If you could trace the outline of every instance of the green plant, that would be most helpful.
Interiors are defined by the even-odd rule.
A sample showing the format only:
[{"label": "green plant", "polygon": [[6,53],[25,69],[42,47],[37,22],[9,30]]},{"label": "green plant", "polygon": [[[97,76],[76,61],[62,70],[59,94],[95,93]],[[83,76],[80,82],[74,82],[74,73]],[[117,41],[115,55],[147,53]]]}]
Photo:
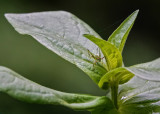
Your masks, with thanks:
[{"label": "green plant", "polygon": [[[47,12],[24,14],[7,14],[5,15],[8,20],[18,32],[22,34],[26,34],[30,35],[43,45],[63,58],[74,64],[83,71],[102,89],[109,91],[106,96],[93,96],[89,95],[77,94],[66,93],[47,88],[31,81],[23,77],[11,70],[7,68],[0,66],[0,91],[4,92],[12,96],[17,99],[33,103],[50,104],[62,105],[76,110],[87,110],[92,112],[92,114],[151,114],[160,113],[160,77],[160,59],[157,59],[151,62],[136,65],[129,67],[125,67],[123,63],[122,55],[123,48],[128,35],[133,25],[138,13],[138,9],[130,15],[112,34],[107,41],[103,40],[100,36],[85,23],[72,14],[63,11]],[[103,59],[98,60],[96,54],[98,48],[103,58]],[[92,53],[92,57],[89,56],[89,53]]]}]

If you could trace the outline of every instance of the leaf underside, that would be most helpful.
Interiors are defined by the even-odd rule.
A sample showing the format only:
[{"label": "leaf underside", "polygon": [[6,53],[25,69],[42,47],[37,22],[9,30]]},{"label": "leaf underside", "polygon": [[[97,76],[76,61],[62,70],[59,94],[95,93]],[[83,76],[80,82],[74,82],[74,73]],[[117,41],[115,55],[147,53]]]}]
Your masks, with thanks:
[{"label": "leaf underside", "polygon": [[33,103],[46,104],[51,104],[62,105],[73,109],[80,110],[91,110],[98,107],[102,105],[110,105],[111,101],[106,97],[104,96],[100,97],[88,95],[78,94],[74,94],[57,91],[40,85],[27,79],[23,77],[11,70],[7,68],[3,67],[0,66],[0,91],[4,92],[17,99],[24,101]]}]

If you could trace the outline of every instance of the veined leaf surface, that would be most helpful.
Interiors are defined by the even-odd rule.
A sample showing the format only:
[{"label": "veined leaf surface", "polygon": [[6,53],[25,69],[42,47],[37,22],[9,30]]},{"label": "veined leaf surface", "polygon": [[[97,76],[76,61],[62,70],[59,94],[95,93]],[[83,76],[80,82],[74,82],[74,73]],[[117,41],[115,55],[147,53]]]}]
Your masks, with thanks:
[{"label": "veined leaf surface", "polygon": [[114,45],[118,48],[120,52],[122,52],[126,41],[130,31],[133,25],[138,14],[139,10],[137,10],[134,12],[122,22],[122,23],[111,35],[108,40],[108,41]]},{"label": "veined leaf surface", "polygon": [[114,83],[112,82],[119,84],[123,84],[130,80],[130,79],[135,75],[126,69],[127,68],[119,67],[121,68],[117,68],[113,70],[108,72],[103,76],[99,82],[99,84],[98,84],[100,88],[107,89],[108,89],[109,86],[111,82]]},{"label": "veined leaf surface", "polygon": [[145,80],[136,76],[134,76],[130,81],[126,83],[121,86],[120,87],[118,98],[119,100],[119,110],[120,114],[155,114],[159,114],[160,112],[160,83],[158,82],[154,82]]},{"label": "veined leaf surface", "polygon": [[5,15],[8,20],[18,32],[22,34],[26,34],[30,35],[43,45],[63,58],[70,62],[74,64],[86,73],[87,73],[92,80],[96,83],[98,83],[101,77],[102,76],[106,73],[106,69],[101,65],[100,64],[96,64],[93,68],[94,61],[92,58],[88,57],[88,51],[86,50],[91,50],[91,52],[95,54],[97,52],[97,48],[98,48],[94,43],[87,39],[83,37],[83,34],[92,34],[100,38],[100,36],[92,29],[85,23],[72,14],[64,11],[54,11],[52,12],[28,13],[29,14],[7,14]]},{"label": "veined leaf surface", "polygon": [[160,82],[160,58],[157,59],[150,62],[140,64],[132,66],[127,68],[129,71],[133,73],[140,78],[151,81],[155,81]]},{"label": "veined leaf surface", "polygon": [[17,99],[22,100],[28,102],[44,104],[51,104],[62,105],[73,109],[84,110],[91,110],[102,105],[108,105],[111,103],[110,99],[104,96],[100,97],[88,95],[78,94],[74,94],[57,91],[40,85],[27,79],[23,77],[11,70],[7,68],[0,66],[0,91],[4,92]]},{"label": "veined leaf surface", "polygon": [[85,34],[84,36],[93,42],[98,45],[102,52],[105,58],[107,66],[106,69],[109,71],[122,66],[122,56],[118,49],[113,45],[107,41],[97,38],[94,36],[93,35]]}]

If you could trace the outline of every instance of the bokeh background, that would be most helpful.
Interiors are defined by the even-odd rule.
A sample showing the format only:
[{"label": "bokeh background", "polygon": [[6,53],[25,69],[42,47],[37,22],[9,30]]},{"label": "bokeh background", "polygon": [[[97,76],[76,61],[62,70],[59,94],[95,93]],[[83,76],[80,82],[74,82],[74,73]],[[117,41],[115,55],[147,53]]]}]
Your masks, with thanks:
[{"label": "bokeh background", "polygon": [[[138,17],[128,39],[123,53],[125,66],[128,66],[139,63],[150,61],[156,58],[160,57],[160,1],[158,0],[93,0],[0,0],[0,65],[8,67],[12,69],[27,78],[47,87],[53,88],[60,91],[76,93],[82,93],[96,95],[105,95],[105,91],[100,90],[91,80],[87,75],[70,63],[64,60],[58,56],[47,49],[36,41],[31,37],[26,35],[21,35],[17,33],[4,17],[4,13],[24,13],[46,11],[65,10],[71,12],[87,23],[105,39],[107,39],[109,36],[119,25],[127,16],[137,9],[141,10]],[[76,112],[70,109],[66,108],[62,106],[46,105],[32,104],[22,102],[12,98],[6,94],[0,92],[0,114],[67,114],[89,114],[89,112],[81,111]]]}]

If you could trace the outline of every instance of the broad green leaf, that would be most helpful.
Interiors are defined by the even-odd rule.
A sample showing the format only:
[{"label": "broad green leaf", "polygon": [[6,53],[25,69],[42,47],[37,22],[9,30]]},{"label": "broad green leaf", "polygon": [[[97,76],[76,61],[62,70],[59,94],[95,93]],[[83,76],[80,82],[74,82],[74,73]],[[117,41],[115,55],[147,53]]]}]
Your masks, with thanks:
[{"label": "broad green leaf", "polygon": [[44,104],[51,104],[62,105],[73,109],[84,110],[91,110],[94,108],[104,105],[111,105],[108,103],[111,103],[110,99],[104,96],[100,97],[88,95],[76,94],[66,93],[58,91],[42,86],[23,77],[11,70],[7,68],[0,66],[0,91],[4,92],[14,97],[14,98],[28,102]]},{"label": "broad green leaf", "polygon": [[99,84],[98,84],[100,88],[104,89],[108,89],[110,85],[111,81],[112,82],[120,84],[123,84],[130,80],[134,75],[135,74],[133,74],[124,68],[120,67],[121,68],[117,68],[108,72],[103,76],[99,82]]},{"label": "broad green leaf", "polygon": [[133,73],[137,76],[143,79],[151,81],[155,81],[160,82],[160,58],[157,59],[150,62],[145,63],[132,66],[127,68],[129,71]]},{"label": "broad green leaf", "polygon": [[67,12],[61,11],[54,11],[52,12],[31,13],[27,14],[7,14],[5,15],[8,20],[18,32],[22,34],[26,34],[30,35],[43,45],[63,58],[70,62],[74,64],[90,76],[90,78],[95,81],[94,82],[98,83],[101,77],[102,76],[106,73],[106,69],[102,66],[104,65],[96,64],[93,68],[94,60],[88,56],[88,50],[91,50],[92,53],[96,54],[98,48],[94,43],[87,39],[83,37],[83,34],[92,34],[100,38],[100,36],[96,33],[85,23],[79,19],[75,16]]},{"label": "broad green leaf", "polygon": [[127,38],[132,27],[139,11],[140,10],[137,10],[131,14],[128,18],[124,20],[120,26],[112,33],[108,40],[108,41],[114,45],[118,48],[120,52],[122,52]]},{"label": "broad green leaf", "polygon": [[97,45],[98,45],[102,52],[105,58],[107,66],[107,70],[109,71],[118,67],[121,67],[122,65],[122,56],[118,49],[113,45],[107,41],[97,38],[95,36],[87,34],[84,35],[84,36],[93,42]]},{"label": "broad green leaf", "polygon": [[126,83],[121,86],[120,87],[118,98],[119,100],[119,112],[122,112],[119,114],[159,114],[160,112],[160,83],[158,82],[154,82],[145,80],[136,76],[134,76],[130,81]]}]

